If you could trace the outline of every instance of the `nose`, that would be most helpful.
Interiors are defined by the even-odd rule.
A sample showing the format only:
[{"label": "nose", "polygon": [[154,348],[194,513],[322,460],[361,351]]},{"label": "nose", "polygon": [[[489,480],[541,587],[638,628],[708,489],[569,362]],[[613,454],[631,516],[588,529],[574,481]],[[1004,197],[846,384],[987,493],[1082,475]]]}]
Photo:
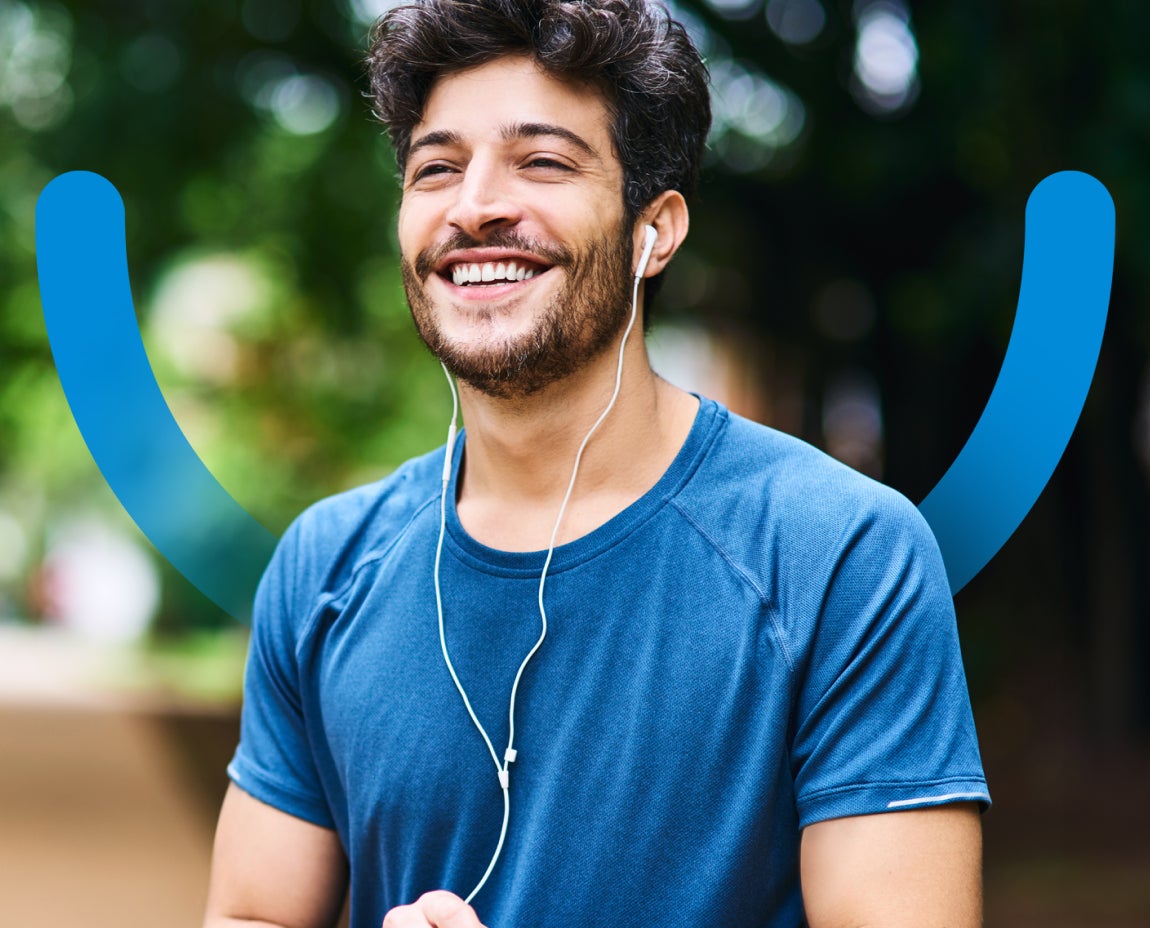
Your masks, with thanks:
[{"label": "nose", "polygon": [[512,178],[497,164],[482,158],[473,158],[466,168],[461,181],[456,187],[456,198],[446,213],[446,220],[452,226],[473,238],[481,240],[496,229],[515,225],[521,218],[522,210],[513,194]]}]

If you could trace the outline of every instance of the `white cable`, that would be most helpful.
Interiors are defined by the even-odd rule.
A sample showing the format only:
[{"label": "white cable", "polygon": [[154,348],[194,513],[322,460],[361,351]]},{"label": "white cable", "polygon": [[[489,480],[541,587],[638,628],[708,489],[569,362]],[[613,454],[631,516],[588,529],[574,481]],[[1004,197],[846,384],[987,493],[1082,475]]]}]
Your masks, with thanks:
[{"label": "white cable", "polygon": [[500,765],[492,743],[472,706],[450,658],[446,642],[440,579],[440,566],[446,521],[446,499],[450,476],[458,414],[458,395],[450,374],[441,363],[453,397],[453,407],[446,448],[441,488],[441,522],[435,557],[434,580],[440,642],[445,664],[472,721],[479,732],[495,764],[504,800],[504,811],[500,834],[496,849],[482,878],[464,901],[469,904],[487,881],[501,853],[505,841],[509,820],[509,774],[505,766]]},{"label": "white cable", "polygon": [[559,529],[574,487],[583,453],[590,439],[613,408],[620,391],[625,347],[637,316],[637,292],[641,277],[638,273],[634,280],[632,313],[621,342],[614,390],[609,403],[586,434],[577,452],[571,477],[554,526],[540,579],[538,594],[538,604],[541,616],[541,635],[522,663],[513,683],[509,715],[509,735],[508,750],[513,750],[514,734],[514,705],[520,679],[528,663],[542,644],[547,632],[547,617],[543,599],[547,573],[551,562]]},{"label": "white cable", "polygon": [[492,744],[489,738],[472,707],[450,659],[446,643],[441,591],[439,578],[441,557],[445,531],[447,489],[450,477],[450,470],[458,410],[458,400],[454,385],[448,374],[448,380],[453,396],[453,412],[445,455],[445,462],[441,493],[441,524],[435,559],[434,579],[441,649],[451,677],[462,698],[468,713],[482,736],[493,759],[499,769],[499,763]]},{"label": "white cable", "polygon": [[584,451],[590,439],[614,406],[620,391],[625,347],[637,317],[637,293],[655,237],[650,235],[634,278],[631,315],[620,345],[614,390],[609,403],[586,434],[577,452],[571,476],[554,525],[539,583],[538,602],[541,619],[541,634],[520,665],[513,682],[509,703],[509,738],[502,765],[499,760],[490,738],[473,709],[449,656],[446,639],[439,575],[446,522],[446,499],[451,470],[459,403],[455,385],[445,365],[441,364],[452,393],[453,407],[445,453],[441,492],[441,523],[435,558],[434,579],[440,642],[446,666],[473,723],[481,735],[495,765],[504,800],[504,813],[499,837],[495,851],[481,879],[464,901],[469,904],[482,888],[493,871],[504,845],[509,823],[509,764],[516,759],[517,752],[513,745],[515,732],[515,705],[519,683],[526,667],[542,644],[547,634],[547,617],[543,598],[547,573],[551,562],[560,526],[573,490]]}]

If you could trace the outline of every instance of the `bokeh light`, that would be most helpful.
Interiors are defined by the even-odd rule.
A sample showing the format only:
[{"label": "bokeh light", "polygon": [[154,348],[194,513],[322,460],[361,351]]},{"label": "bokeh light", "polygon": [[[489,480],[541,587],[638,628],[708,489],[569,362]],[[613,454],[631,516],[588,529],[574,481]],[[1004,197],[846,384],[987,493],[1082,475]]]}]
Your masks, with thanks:
[{"label": "bokeh light", "polygon": [[795,143],[799,138],[806,123],[806,108],[794,93],[753,67],[728,59],[719,59],[711,63],[713,123],[710,140],[714,150],[729,168],[746,173],[768,166],[778,153]]},{"label": "bokeh light", "polygon": [[755,16],[760,7],[762,0],[705,0],[706,3],[720,15],[727,19],[734,20],[744,20]]},{"label": "bokeh light", "polygon": [[7,108],[20,126],[31,131],[41,131],[61,122],[70,112],[73,102],[73,93],[67,81],[71,60],[71,19],[60,8],[32,8],[12,0],[0,0],[0,109]]},{"label": "bokeh light", "polygon": [[789,44],[799,46],[808,44],[814,41],[821,35],[826,24],[826,13],[820,0],[768,0],[765,11],[767,23],[772,31],[783,41]]},{"label": "bokeh light", "polygon": [[828,453],[855,469],[877,479],[882,476],[883,451],[883,423],[880,394],[874,378],[863,369],[850,369],[829,380],[824,394],[822,416],[824,446]]},{"label": "bokeh light", "polygon": [[891,0],[859,3],[856,12],[857,35],[854,55],[852,88],[856,98],[868,111],[878,114],[894,114],[910,106],[917,95],[919,49],[911,28],[909,12],[902,3]]}]

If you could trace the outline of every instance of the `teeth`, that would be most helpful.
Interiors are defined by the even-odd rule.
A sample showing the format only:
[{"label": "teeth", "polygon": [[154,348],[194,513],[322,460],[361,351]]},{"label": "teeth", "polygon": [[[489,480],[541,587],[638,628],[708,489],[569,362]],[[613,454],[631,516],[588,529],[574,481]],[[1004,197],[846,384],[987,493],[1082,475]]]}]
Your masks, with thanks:
[{"label": "teeth", "polygon": [[537,273],[513,262],[495,262],[463,264],[457,264],[452,267],[452,280],[455,285],[460,286],[476,283],[485,283],[503,280],[512,281],[520,281],[531,279]]}]

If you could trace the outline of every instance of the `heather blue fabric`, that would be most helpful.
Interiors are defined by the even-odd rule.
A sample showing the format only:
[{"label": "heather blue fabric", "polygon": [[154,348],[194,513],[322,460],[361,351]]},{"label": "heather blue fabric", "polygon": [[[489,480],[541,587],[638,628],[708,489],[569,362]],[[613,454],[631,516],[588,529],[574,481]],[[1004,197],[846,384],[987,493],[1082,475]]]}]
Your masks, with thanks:
[{"label": "heather blue fabric", "polygon": [[[596,531],[555,551],[545,591],[551,631],[521,683],[516,722],[519,760],[512,765],[510,830],[503,857],[474,905],[490,928],[574,928],[619,923],[691,928],[707,925],[793,927],[803,923],[798,876],[799,829],[821,819],[971,799],[987,800],[944,567],[929,529],[910,502],[803,443],[703,401],[690,437],[665,475],[647,495]],[[228,773],[248,793],[295,816],[337,830],[351,861],[353,926],[378,928],[387,910],[438,887],[466,895],[482,876],[498,837],[503,807],[493,762],[466,712],[441,659],[432,576],[439,521],[440,451],[410,462],[386,480],[321,502],[304,513],[285,535],[258,591],[240,743]],[[473,704],[502,755],[511,679],[540,630],[536,594],[544,554],[489,550],[466,535],[450,503],[441,574],[449,651]],[[465,441],[457,442],[452,488]]]}]

